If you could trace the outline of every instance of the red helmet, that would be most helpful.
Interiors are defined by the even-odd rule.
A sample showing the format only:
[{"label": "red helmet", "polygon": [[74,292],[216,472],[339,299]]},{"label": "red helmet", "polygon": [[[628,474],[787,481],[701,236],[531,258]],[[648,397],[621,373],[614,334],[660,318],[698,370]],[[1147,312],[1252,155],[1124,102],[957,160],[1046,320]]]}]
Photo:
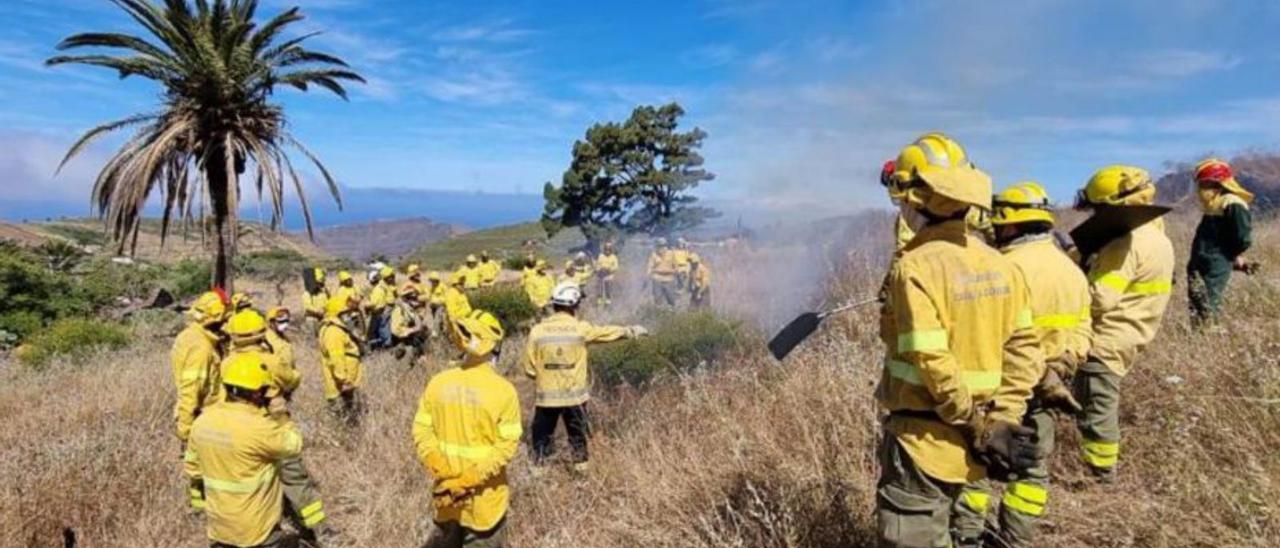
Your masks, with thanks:
[{"label": "red helmet", "polygon": [[883,186],[890,187],[892,183],[892,176],[896,171],[896,164],[895,160],[891,159],[884,163],[880,176],[880,181]]},{"label": "red helmet", "polygon": [[1232,169],[1227,163],[1220,160],[1212,159],[1198,164],[1195,174],[1195,181],[1201,185],[1215,183],[1222,183],[1234,178],[1234,174]]}]

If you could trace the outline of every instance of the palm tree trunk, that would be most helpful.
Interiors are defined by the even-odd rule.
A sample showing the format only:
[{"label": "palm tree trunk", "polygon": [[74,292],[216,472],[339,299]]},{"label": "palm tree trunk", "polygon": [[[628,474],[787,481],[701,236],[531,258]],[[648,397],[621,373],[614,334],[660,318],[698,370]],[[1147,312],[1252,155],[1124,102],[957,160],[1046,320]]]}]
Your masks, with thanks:
[{"label": "palm tree trunk", "polygon": [[215,147],[205,162],[205,169],[214,225],[214,263],[212,285],[217,288],[221,288],[229,294],[234,293],[234,277],[233,268],[235,252],[236,208],[237,198],[234,171],[227,169],[225,149],[221,147]]}]

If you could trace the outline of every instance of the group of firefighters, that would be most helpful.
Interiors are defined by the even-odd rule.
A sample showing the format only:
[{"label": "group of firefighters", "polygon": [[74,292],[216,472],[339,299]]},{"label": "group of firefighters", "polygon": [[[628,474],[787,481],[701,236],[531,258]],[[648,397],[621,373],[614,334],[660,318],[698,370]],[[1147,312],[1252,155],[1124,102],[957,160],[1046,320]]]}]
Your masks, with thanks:
[{"label": "group of firefighters", "polygon": [[711,277],[710,267],[699,255],[690,249],[690,243],[681,236],[675,246],[670,246],[666,238],[658,238],[655,243],[655,248],[648,258],[647,271],[654,301],[658,306],[675,307],[679,301],[681,293],[687,293],[689,306],[693,308],[701,308],[709,306]]},{"label": "group of firefighters", "polygon": [[[882,182],[899,208],[896,255],[882,286],[881,332],[887,351],[877,396],[886,412],[877,500],[880,543],[887,546],[1031,546],[1047,504],[1056,412],[1076,417],[1083,461],[1102,483],[1112,479],[1120,456],[1120,382],[1156,335],[1173,286],[1175,256],[1161,218],[1152,215],[1082,253],[1057,233],[1052,203],[1044,188],[1033,182],[1016,183],[993,196],[991,178],[973,165],[962,146],[944,134],[929,133],[912,142],[884,167]],[[421,346],[419,337],[442,332],[462,356],[429,380],[412,421],[412,438],[418,456],[431,478],[436,527],[430,546],[500,545],[510,494],[505,469],[519,447],[524,428],[517,391],[495,368],[506,332],[493,313],[472,308],[466,291],[495,284],[502,268],[483,252],[446,277],[410,265],[399,288],[395,268],[381,267],[366,293],[345,270],[331,293],[319,268],[303,303],[307,317],[317,320],[325,397],[334,412],[351,420],[359,415],[363,360],[373,344]],[[290,417],[290,398],[301,382],[289,336],[290,312],[280,306],[260,314],[247,295],[202,294],[189,309],[191,322],[174,343],[175,419],[191,506],[205,513],[214,546],[270,546],[285,539],[281,522],[287,515],[304,537],[317,543],[330,535],[319,493],[303,462],[302,436]],[[611,243],[593,260],[581,253],[568,261],[559,280],[552,279],[545,262],[529,256],[519,282],[531,301],[545,312],[530,332],[519,363],[536,387],[529,454],[538,472],[552,455],[555,429],[564,422],[575,472],[588,470],[588,344],[646,335],[642,326],[598,326],[579,318],[585,285],[595,280],[598,304],[610,304],[619,263]],[[1247,270],[1242,254],[1249,246],[1249,195],[1223,160],[1209,159],[1197,166],[1195,177],[1204,211],[1187,271],[1197,325],[1213,321],[1231,270]],[[1150,210],[1157,190],[1146,170],[1116,165],[1098,170],[1079,192],[1076,207],[1118,216]],[[693,306],[706,305],[710,271],[682,239],[674,247],[659,239],[647,263],[656,302],[674,307],[678,293],[686,290]],[[1005,483],[995,528],[988,523],[994,483]]]},{"label": "group of firefighters", "polygon": [[[993,196],[991,178],[973,165],[962,146],[944,134],[930,133],[907,145],[882,171],[882,181],[900,210],[897,226],[898,249],[882,288],[881,335],[887,354],[876,396],[886,411],[877,496],[880,545],[889,546],[1032,546],[1049,498],[1048,459],[1055,447],[1054,412],[1074,417],[1080,433],[1082,460],[1102,483],[1111,483],[1121,454],[1120,405],[1122,380],[1157,333],[1174,284],[1175,254],[1160,217],[1151,213],[1157,190],[1148,172],[1120,164],[1099,169],[1078,193],[1076,208],[1132,220],[1128,229],[1087,247],[1056,234],[1052,202],[1043,187],[1033,182],[1016,183]],[[1248,270],[1242,254],[1250,245],[1248,204],[1252,199],[1223,160],[1209,159],[1196,166],[1195,181],[1204,212],[1187,269],[1195,324],[1214,321],[1231,270]],[[993,482],[1005,483],[995,527],[990,526]]]},{"label": "group of firefighters", "polygon": [[[466,291],[495,284],[498,274],[485,268],[491,261],[484,253],[481,260],[472,256],[442,284],[440,275],[410,264],[403,272],[408,281],[398,287],[396,269],[379,267],[367,291],[357,287],[349,271],[338,272],[338,286],[329,292],[324,271],[314,268],[302,304],[308,318],[316,319],[325,398],[331,411],[354,425],[361,412],[362,361],[378,339],[395,348],[420,348],[425,334],[442,332],[461,357],[429,381],[413,420],[413,440],[419,457],[433,479],[436,531],[428,545],[499,544],[509,496],[505,473],[523,432],[519,402],[513,385],[494,369],[506,330],[492,313],[472,308]],[[190,323],[175,340],[171,358],[177,397],[174,413],[191,507],[205,514],[209,538],[214,546],[275,546],[289,538],[280,524],[287,516],[302,539],[316,546],[336,534],[329,528],[317,486],[302,463],[302,436],[290,417],[290,398],[301,382],[289,333],[291,315],[285,307],[259,312],[248,295],[211,291],[199,297],[189,309]],[[582,253],[569,261],[559,282],[549,278],[544,261],[530,258],[521,283],[542,314],[528,337],[520,365],[536,386],[530,453],[540,471],[554,452],[553,434],[562,421],[567,432],[573,470],[581,474],[589,468],[587,403],[590,399],[587,345],[647,335],[643,326],[599,326],[578,318],[586,283],[595,278],[607,305],[618,263],[609,243],[592,265]]]}]

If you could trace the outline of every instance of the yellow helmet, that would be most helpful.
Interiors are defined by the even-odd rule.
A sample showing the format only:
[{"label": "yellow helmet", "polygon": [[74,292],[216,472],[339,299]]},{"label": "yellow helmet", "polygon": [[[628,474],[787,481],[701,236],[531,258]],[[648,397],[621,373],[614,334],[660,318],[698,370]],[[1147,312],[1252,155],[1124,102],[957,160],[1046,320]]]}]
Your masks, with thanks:
[{"label": "yellow helmet", "polygon": [[466,316],[457,320],[455,323],[459,332],[462,336],[465,351],[472,355],[481,356],[490,354],[504,338],[505,332],[499,320],[489,312],[476,309]]},{"label": "yellow helmet", "polygon": [[395,275],[395,269],[390,266],[384,266],[379,269],[378,275],[382,279],[392,279]]},{"label": "yellow helmet", "polygon": [[349,296],[345,299],[339,297],[344,294],[339,293],[339,295],[329,299],[326,304],[326,318],[339,318],[345,312],[356,309],[358,302]]},{"label": "yellow helmet", "polygon": [[538,259],[535,264],[535,270],[545,270],[548,266],[546,260]]},{"label": "yellow helmet", "polygon": [[991,223],[998,226],[1032,222],[1041,222],[1054,225],[1055,221],[1049,196],[1042,186],[1034,182],[1022,182],[1009,187],[993,198],[993,212]]},{"label": "yellow helmet", "polygon": [[1103,167],[1094,174],[1077,196],[1077,206],[1087,207],[1093,205],[1148,205],[1153,202],[1156,194],[1156,188],[1148,172],[1138,167],[1119,165]]},{"label": "yellow helmet", "polygon": [[233,315],[224,326],[223,331],[236,343],[252,343],[265,336],[267,325],[263,316],[253,309],[246,309]]},{"label": "yellow helmet", "polygon": [[901,191],[902,199],[917,209],[923,209],[940,216],[949,216],[968,206],[990,209],[991,203],[992,185],[990,177],[972,165],[962,145],[942,133],[927,133],[902,149],[894,163],[891,181]]},{"label": "yellow helmet", "polygon": [[266,318],[271,321],[288,321],[291,317],[291,311],[287,308],[279,306],[270,309],[267,313]]},{"label": "yellow helmet", "polygon": [[232,309],[237,312],[243,310],[252,308],[254,305],[252,297],[245,293],[241,292],[236,292],[231,299]]},{"label": "yellow helmet", "polygon": [[406,269],[406,275],[412,276],[420,273],[420,266],[417,264],[410,264]]},{"label": "yellow helmet", "polygon": [[699,255],[696,253],[691,253],[689,256],[689,261],[692,263],[701,263],[701,259]]},{"label": "yellow helmet", "polygon": [[339,282],[352,282],[353,280],[352,276],[349,271],[343,270],[338,273],[338,278]]},{"label": "yellow helmet", "polygon": [[430,271],[427,276],[427,279],[430,281],[438,282],[442,279],[438,271]]},{"label": "yellow helmet", "polygon": [[449,285],[456,286],[460,286],[464,284],[465,278],[461,272],[455,272],[451,273],[448,281]]},{"label": "yellow helmet", "polygon": [[419,292],[417,285],[413,283],[404,283],[400,288],[398,292],[399,296],[406,297],[412,295],[417,295]]},{"label": "yellow helmet", "polygon": [[209,291],[198,297],[188,310],[189,316],[197,323],[208,326],[225,320],[227,312],[227,303],[224,295],[218,291]]},{"label": "yellow helmet", "polygon": [[324,270],[318,267],[313,269],[313,277],[316,282],[323,284],[326,279],[326,275]]},{"label": "yellow helmet", "polygon": [[478,262],[478,261],[477,257],[473,254],[469,254],[465,259],[466,263],[470,264]]},{"label": "yellow helmet", "polygon": [[258,353],[252,352],[233,353],[221,367],[222,384],[250,391],[257,391],[274,385],[274,380],[267,366]]}]

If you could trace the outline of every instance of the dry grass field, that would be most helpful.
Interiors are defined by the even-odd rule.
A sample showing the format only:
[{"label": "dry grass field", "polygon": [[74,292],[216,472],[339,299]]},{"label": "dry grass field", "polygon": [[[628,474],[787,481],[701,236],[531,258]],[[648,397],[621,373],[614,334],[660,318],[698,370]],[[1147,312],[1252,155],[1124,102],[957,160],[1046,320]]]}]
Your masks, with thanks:
[{"label": "dry grass field", "polygon": [[[535,479],[522,453],[510,467],[515,494],[509,523],[512,545],[564,547],[676,546],[871,546],[879,421],[872,393],[882,358],[873,309],[837,320],[780,365],[771,360],[754,334],[726,361],[649,386],[602,395],[591,403],[596,429],[591,474],[577,478],[561,468]],[[1068,421],[1059,422],[1060,448],[1053,462],[1055,481],[1043,538],[1045,546],[1273,546],[1280,536],[1280,274],[1266,269],[1256,278],[1234,280],[1223,331],[1199,334],[1187,329],[1183,280],[1158,339],[1124,383],[1122,468],[1114,485],[1093,485],[1076,457],[1078,438]],[[35,372],[14,363],[0,362],[0,546],[58,546],[72,530],[82,546],[205,546],[202,520],[185,511],[178,445],[171,432],[170,327],[143,326],[131,348]],[[409,370],[382,354],[366,362],[368,414],[359,428],[346,429],[324,415],[317,353],[305,336],[297,346],[305,381],[293,409],[307,441],[305,458],[321,485],[333,524],[350,546],[420,546],[430,530],[429,482],[413,453],[410,430],[417,399],[430,371],[442,367],[443,357],[434,355],[429,366]],[[837,273],[811,266],[811,249],[793,248],[704,253],[717,265],[715,293],[721,312],[757,321],[765,332],[812,299],[862,296],[874,290],[884,265],[876,254],[846,253]],[[1260,227],[1255,257],[1268,266],[1280,265],[1280,226]],[[1170,233],[1185,251],[1193,219],[1171,219]],[[531,385],[512,370],[513,378],[531,415]],[[509,340],[502,364],[511,365],[522,340]],[[883,231],[844,236],[869,239],[886,237]]]}]

